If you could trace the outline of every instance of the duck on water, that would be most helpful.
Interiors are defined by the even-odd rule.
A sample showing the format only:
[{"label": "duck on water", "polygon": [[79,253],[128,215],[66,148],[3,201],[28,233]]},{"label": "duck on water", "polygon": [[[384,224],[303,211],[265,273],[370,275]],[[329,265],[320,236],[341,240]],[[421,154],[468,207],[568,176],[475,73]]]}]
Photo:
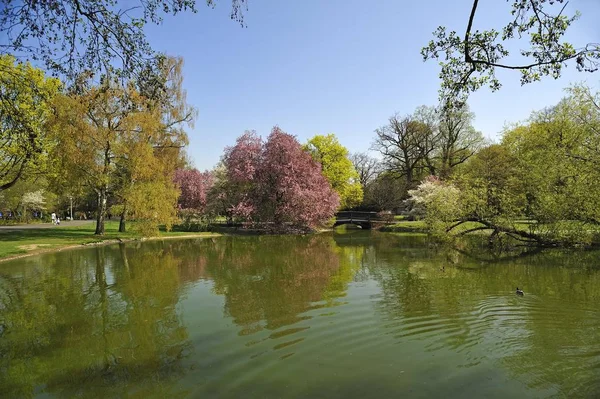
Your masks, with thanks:
[{"label": "duck on water", "polygon": [[516,290],[516,294],[520,296],[523,296],[524,295],[524,291],[519,289],[517,286]]}]

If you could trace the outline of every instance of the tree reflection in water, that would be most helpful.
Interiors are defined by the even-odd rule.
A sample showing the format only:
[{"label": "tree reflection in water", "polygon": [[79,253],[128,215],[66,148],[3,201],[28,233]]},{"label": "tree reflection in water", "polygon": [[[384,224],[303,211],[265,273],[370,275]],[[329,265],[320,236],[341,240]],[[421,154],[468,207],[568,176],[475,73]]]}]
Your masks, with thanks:
[{"label": "tree reflection in water", "polygon": [[43,391],[65,397],[103,395],[127,395],[131,381],[136,383],[136,392],[141,395],[145,392],[167,392],[172,396],[183,392],[171,391],[170,381],[183,372],[180,361],[191,349],[187,334],[175,309],[179,295],[178,260],[171,255],[150,251],[136,251],[132,249],[99,247],[91,257],[89,251],[76,251],[46,255],[44,264],[30,264],[21,275],[2,276],[1,323],[4,329],[0,341],[0,397],[30,397],[42,386]]},{"label": "tree reflection in water", "polygon": [[[597,304],[600,300],[600,270],[597,265],[598,252],[547,251],[525,257],[472,256],[465,244],[459,252],[431,245],[426,237],[359,233],[277,237],[224,237],[200,240],[157,241],[51,254],[6,264],[0,270],[0,397],[29,397],[46,394],[62,397],[164,397],[193,396],[202,393],[236,396],[251,386],[257,395],[313,394],[370,392],[369,383],[377,385],[378,393],[406,391],[394,368],[380,369],[381,361],[398,364],[433,394],[451,389],[494,392],[496,387],[483,384],[496,378],[510,378],[512,392],[596,398],[600,392],[600,321]],[[430,381],[440,381],[438,370],[451,371],[453,376],[437,386]],[[513,294],[517,285],[526,289],[524,298]],[[315,363],[315,353],[328,358]]]}]

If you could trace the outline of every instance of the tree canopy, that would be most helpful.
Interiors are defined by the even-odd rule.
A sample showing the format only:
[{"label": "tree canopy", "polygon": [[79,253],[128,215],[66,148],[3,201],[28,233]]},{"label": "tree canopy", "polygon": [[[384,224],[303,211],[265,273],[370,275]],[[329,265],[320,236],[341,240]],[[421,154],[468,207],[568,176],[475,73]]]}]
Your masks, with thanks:
[{"label": "tree canopy", "polygon": [[56,138],[62,143],[56,150],[55,159],[62,178],[82,183],[90,190],[96,193],[98,205],[96,212],[97,221],[96,234],[104,234],[104,218],[107,213],[109,196],[118,199],[115,209],[125,218],[127,213],[153,230],[160,223],[169,227],[174,220],[178,193],[173,181],[173,173],[179,165],[181,148],[187,144],[187,136],[180,124],[190,121],[191,114],[179,111],[188,109],[184,95],[177,95],[178,101],[160,102],[141,94],[132,80],[126,86],[107,75],[99,86],[83,84],[74,91],[60,97],[57,106],[55,125]]},{"label": "tree canopy", "polygon": [[[435,187],[444,192],[440,197],[450,195],[448,190],[455,189],[460,193],[456,202],[446,201],[436,202],[416,191],[411,193],[414,200],[430,208],[430,214],[447,215],[438,219],[437,231],[453,232],[458,229],[460,235],[470,231],[485,230],[492,232],[489,239],[493,240],[506,236],[523,245],[553,246],[564,245],[588,245],[597,242],[600,223],[600,213],[597,200],[600,196],[599,152],[600,142],[600,111],[598,94],[584,86],[575,86],[569,90],[569,95],[555,106],[534,113],[528,121],[506,131],[501,142],[483,148],[461,166],[448,182]],[[468,221],[477,224],[461,232],[459,227]]]},{"label": "tree canopy", "polygon": [[[174,15],[184,12],[197,12],[196,0],[140,0],[129,2],[124,6],[113,0],[93,0],[28,1],[16,2],[9,0],[0,0],[0,33],[7,39],[0,44],[0,53],[22,54],[35,61],[42,61],[48,70],[74,79],[82,71],[105,71],[115,66],[124,76],[138,75],[157,56],[146,38],[144,28],[147,23],[161,24],[164,15]],[[231,18],[243,24],[243,12],[247,5],[247,0],[231,0]],[[207,5],[213,7],[217,4],[218,0],[206,0]]]},{"label": "tree canopy", "polygon": [[[441,81],[440,96],[446,105],[463,104],[470,93],[486,85],[494,91],[502,86],[495,73],[497,69],[520,71],[522,84],[538,81],[546,76],[558,78],[567,64],[573,60],[580,71],[595,72],[600,64],[600,46],[596,43],[583,44],[578,47],[564,39],[568,29],[580,16],[579,12],[569,13],[567,0],[517,0],[512,2],[506,21],[501,29],[489,29],[479,30],[474,28],[479,0],[473,0],[464,36],[441,25],[433,34],[434,38],[421,50],[424,60],[439,60],[441,67],[440,77]],[[519,51],[520,57],[514,57],[504,43],[513,40],[519,40],[528,37],[528,46]]]},{"label": "tree canopy", "polygon": [[360,178],[352,162],[349,157],[349,152],[338,140],[334,134],[317,135],[310,139],[304,147],[311,155],[315,161],[321,164],[323,174],[340,197],[340,206],[342,209],[347,208],[351,208],[360,204],[363,198],[363,191],[360,182]]},{"label": "tree canopy", "polygon": [[28,63],[17,62],[14,57],[6,55],[0,55],[0,191],[12,187],[20,178],[29,173],[39,173],[45,168],[48,152],[53,143],[49,139],[47,122],[52,115],[51,103],[59,91],[61,84],[57,79],[46,77],[43,71],[33,67]]},{"label": "tree canopy", "polygon": [[428,174],[446,178],[450,176],[455,168],[473,156],[484,143],[483,135],[472,126],[474,116],[470,111],[468,105],[450,108],[419,106],[412,115],[401,116],[396,114],[389,118],[389,123],[375,130],[376,136],[371,148],[379,152],[383,156],[382,168],[400,178],[405,179],[407,187],[413,187]]},{"label": "tree canopy", "polygon": [[238,138],[235,145],[226,149],[224,159],[227,183],[234,185],[233,189],[223,191],[223,196],[230,196],[226,201],[230,204],[227,208],[231,215],[242,220],[266,223],[272,223],[280,229],[285,224],[303,228],[317,226],[332,218],[339,205],[339,197],[322,174],[320,165],[304,150],[295,137],[275,127],[264,143],[254,132],[248,132]]}]

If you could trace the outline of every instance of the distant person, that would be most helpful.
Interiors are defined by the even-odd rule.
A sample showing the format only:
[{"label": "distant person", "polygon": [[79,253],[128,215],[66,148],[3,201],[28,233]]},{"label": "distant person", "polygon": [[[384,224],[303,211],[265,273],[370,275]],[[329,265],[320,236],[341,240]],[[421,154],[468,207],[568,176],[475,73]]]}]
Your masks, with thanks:
[{"label": "distant person", "polygon": [[52,224],[56,224],[56,214],[54,212],[51,214],[51,218]]},{"label": "distant person", "polygon": [[56,225],[60,225],[60,219],[58,216],[56,219]]}]

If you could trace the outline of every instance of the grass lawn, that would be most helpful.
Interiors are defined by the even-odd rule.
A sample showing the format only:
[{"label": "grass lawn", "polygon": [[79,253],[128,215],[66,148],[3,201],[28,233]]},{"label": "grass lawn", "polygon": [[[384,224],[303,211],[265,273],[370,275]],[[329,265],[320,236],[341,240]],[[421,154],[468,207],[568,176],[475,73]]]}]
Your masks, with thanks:
[{"label": "grass lawn", "polygon": [[[403,220],[401,216],[396,216],[395,219],[396,223],[382,227],[380,230],[386,232],[421,232],[426,233],[427,231],[426,225],[424,221],[413,221]],[[472,222],[466,222],[451,231],[455,234],[457,234],[463,231],[482,226],[480,223]],[[529,225],[533,222],[525,220],[515,222],[514,227],[524,231],[528,231]],[[484,234],[488,233],[491,231],[488,230],[484,231],[479,231],[475,233]]]},{"label": "grass lawn", "polygon": [[[105,225],[105,236],[94,236],[95,227],[95,223],[91,222],[88,224],[76,226],[69,226],[68,222],[65,222],[59,226],[43,229],[30,229],[15,231],[6,231],[0,230],[0,259],[17,255],[42,252],[49,249],[57,249],[63,247],[77,245],[95,243],[110,240],[120,239],[125,240],[143,238],[140,234],[131,231],[124,233],[118,233],[118,221],[107,221]],[[215,233],[195,232],[169,232],[161,231],[159,237],[215,236]]]},{"label": "grass lawn", "polygon": [[426,232],[426,226],[424,221],[409,221],[401,219],[401,217],[396,217],[395,219],[396,223],[387,225],[381,228],[380,231],[387,232],[405,232],[409,233],[422,232]]}]

